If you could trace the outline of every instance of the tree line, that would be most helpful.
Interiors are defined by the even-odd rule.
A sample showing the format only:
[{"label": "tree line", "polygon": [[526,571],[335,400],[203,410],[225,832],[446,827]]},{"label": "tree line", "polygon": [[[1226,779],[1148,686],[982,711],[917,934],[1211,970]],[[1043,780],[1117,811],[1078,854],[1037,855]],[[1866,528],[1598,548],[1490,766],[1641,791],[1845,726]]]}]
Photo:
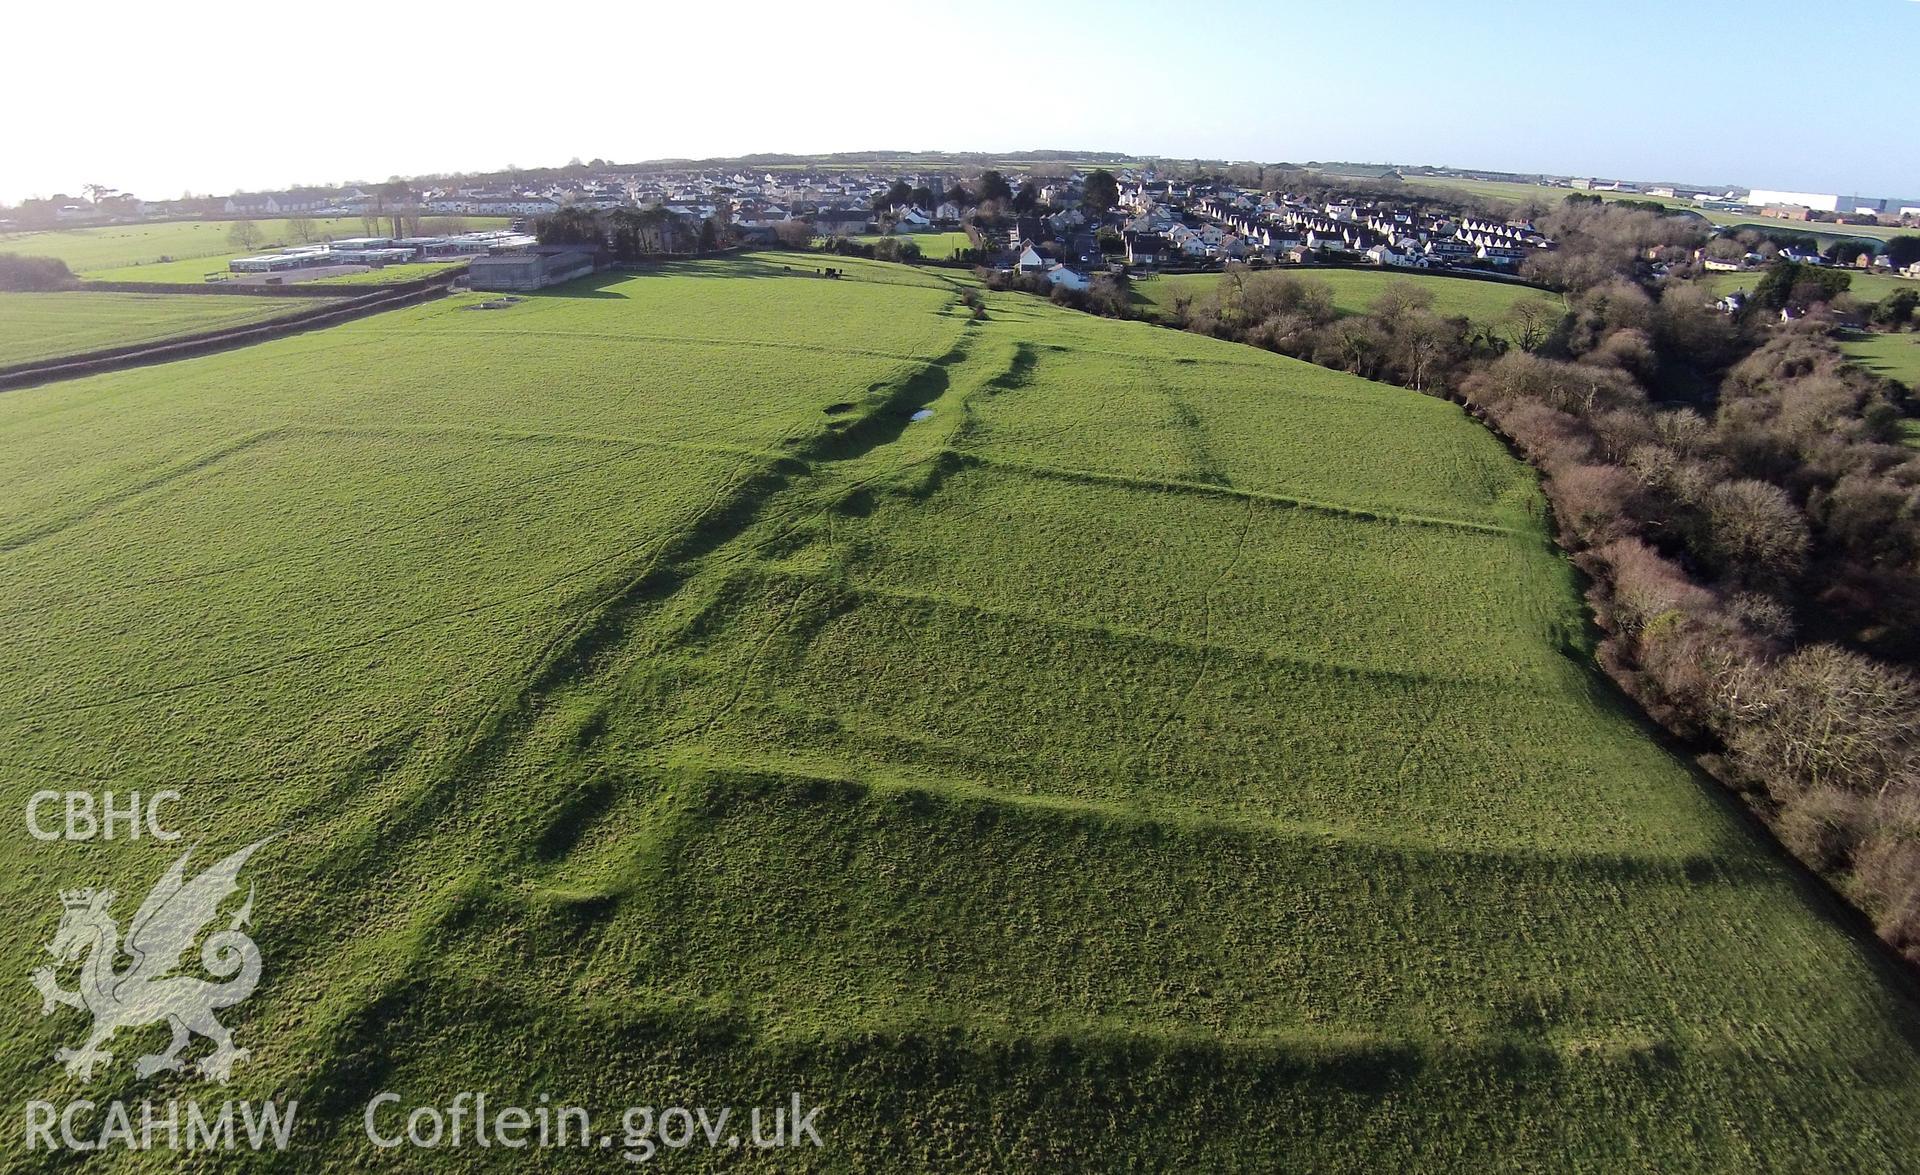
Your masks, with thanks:
[{"label": "tree line", "polygon": [[535,238],[542,244],[588,246],[605,252],[617,261],[633,261],[665,255],[696,254],[732,244],[732,233],[722,215],[699,219],[683,216],[662,207],[605,210],[570,205],[535,222]]}]

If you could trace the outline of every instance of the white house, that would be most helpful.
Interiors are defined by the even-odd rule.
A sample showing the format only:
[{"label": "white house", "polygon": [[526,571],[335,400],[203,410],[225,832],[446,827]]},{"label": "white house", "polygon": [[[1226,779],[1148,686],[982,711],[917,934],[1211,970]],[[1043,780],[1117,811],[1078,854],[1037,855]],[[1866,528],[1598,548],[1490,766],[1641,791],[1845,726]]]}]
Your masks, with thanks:
[{"label": "white house", "polygon": [[273,215],[281,211],[280,205],[271,194],[237,194],[228,198],[224,204],[224,211],[229,214],[248,215]]},{"label": "white house", "polygon": [[1048,268],[1046,275],[1050,285],[1063,286],[1072,290],[1086,290],[1090,284],[1090,279],[1063,264],[1055,264]]},{"label": "white house", "polygon": [[1023,271],[1032,272],[1038,272],[1048,267],[1048,262],[1032,244],[1027,244],[1021,252],[1017,261],[1017,268]]}]

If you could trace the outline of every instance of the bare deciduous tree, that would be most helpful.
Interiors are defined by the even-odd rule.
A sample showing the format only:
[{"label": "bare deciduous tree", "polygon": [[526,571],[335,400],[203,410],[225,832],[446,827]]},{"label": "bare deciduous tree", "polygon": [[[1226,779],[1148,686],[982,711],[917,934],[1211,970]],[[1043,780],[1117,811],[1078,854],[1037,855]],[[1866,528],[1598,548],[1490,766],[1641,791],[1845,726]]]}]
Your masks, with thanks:
[{"label": "bare deciduous tree", "polygon": [[1806,519],[1784,490],[1769,483],[1747,478],[1715,485],[1707,494],[1704,504],[1707,516],[1711,549],[1728,574],[1738,579],[1790,575],[1802,569],[1811,540]]},{"label": "bare deciduous tree", "polygon": [[1512,342],[1524,351],[1532,352],[1545,342],[1555,326],[1563,316],[1563,310],[1542,298],[1525,298],[1514,303],[1504,317]]},{"label": "bare deciduous tree", "polygon": [[1916,738],[1920,736],[1920,684],[1904,672],[1841,648],[1825,644],[1809,646],[1771,664],[1751,666],[1729,675],[1718,698],[1728,720],[1727,743],[1736,763],[1783,799],[1822,785],[1882,795],[1915,766]]},{"label": "bare deciduous tree", "polygon": [[263,238],[261,231],[253,221],[244,219],[233,222],[229,229],[228,238],[231,243],[241,250],[251,250],[259,246]]}]

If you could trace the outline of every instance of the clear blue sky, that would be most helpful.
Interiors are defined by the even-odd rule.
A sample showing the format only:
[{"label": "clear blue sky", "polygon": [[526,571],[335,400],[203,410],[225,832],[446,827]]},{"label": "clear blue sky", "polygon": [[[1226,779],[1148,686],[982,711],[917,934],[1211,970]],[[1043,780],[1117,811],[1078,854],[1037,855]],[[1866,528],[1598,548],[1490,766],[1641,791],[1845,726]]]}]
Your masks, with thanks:
[{"label": "clear blue sky", "polygon": [[[1350,0],[1337,5],[1213,3],[1168,31],[1167,48],[1180,55],[1211,52],[1211,66],[1180,69],[1165,85],[1230,99],[1214,110],[1240,109],[1241,117],[1196,119],[1191,132],[1210,153],[1447,163],[1509,169],[1920,196],[1920,4],[1912,0],[1618,0],[1597,4],[1492,0]],[[1207,35],[1206,26],[1233,21],[1245,34],[1232,40]],[[1298,51],[1271,54],[1291,42]]]},{"label": "clear blue sky", "polygon": [[[105,183],[149,197],[564,161],[887,148],[982,150],[1053,147],[1260,160],[1398,161],[1920,198],[1920,0],[1620,0],[1596,5],[1524,0],[1218,0],[1106,4],[1033,0],[824,7],[737,0],[721,7],[577,0],[547,13],[477,0],[454,7],[388,6],[343,17],[297,6],[202,0],[192,12],[130,0],[95,0],[83,40],[66,9],[33,4],[10,17],[18,51],[0,78],[0,200]],[[273,78],[272,51],[348,40],[369,48],[299,72],[317,86],[309,97],[276,86],[250,96],[246,77]],[[593,66],[567,63],[573,50],[618,56]]]}]

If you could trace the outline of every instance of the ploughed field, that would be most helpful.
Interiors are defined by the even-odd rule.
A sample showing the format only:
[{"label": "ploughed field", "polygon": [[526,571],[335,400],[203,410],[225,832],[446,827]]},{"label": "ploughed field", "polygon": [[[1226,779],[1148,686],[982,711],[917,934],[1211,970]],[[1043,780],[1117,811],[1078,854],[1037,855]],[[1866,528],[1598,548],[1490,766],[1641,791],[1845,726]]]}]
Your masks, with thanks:
[{"label": "ploughed field", "polygon": [[[361,1108],[378,1089],[443,1106],[460,1090],[589,1106],[819,1103],[824,1151],[783,1156],[830,1168],[1484,1169],[1893,1169],[1920,1151],[1920,1024],[1911,988],[1704,783],[1651,739],[1591,668],[1577,582],[1551,546],[1533,477],[1453,405],[1218,341],[989,293],[979,320],[959,300],[965,276],[867,262],[771,255],[587,280],[488,311],[460,297],[223,354],[0,395],[0,801],[17,812],[44,786],[183,791],[168,813],[203,861],[277,831],[249,866],[266,980],[226,1021],[252,1054],[220,1097],[298,1097],[306,1162],[393,1162],[364,1141]],[[24,977],[60,918],[56,887],[116,885],[127,913],[178,852],[144,839],[78,846],[19,838],[0,890],[19,922],[0,969]],[[127,1060],[165,1041],[123,1033],[117,1066],[83,1087],[50,1060],[83,1033],[76,1012],[42,1019],[27,984],[0,1008],[0,1086],[11,1100],[192,1095],[187,1078],[135,1083]],[[525,1154],[446,1150],[405,1154],[410,1167],[502,1165]],[[673,1166],[731,1166],[730,1151],[686,1150]],[[604,1151],[546,1153],[558,1166],[604,1166]]]}]

